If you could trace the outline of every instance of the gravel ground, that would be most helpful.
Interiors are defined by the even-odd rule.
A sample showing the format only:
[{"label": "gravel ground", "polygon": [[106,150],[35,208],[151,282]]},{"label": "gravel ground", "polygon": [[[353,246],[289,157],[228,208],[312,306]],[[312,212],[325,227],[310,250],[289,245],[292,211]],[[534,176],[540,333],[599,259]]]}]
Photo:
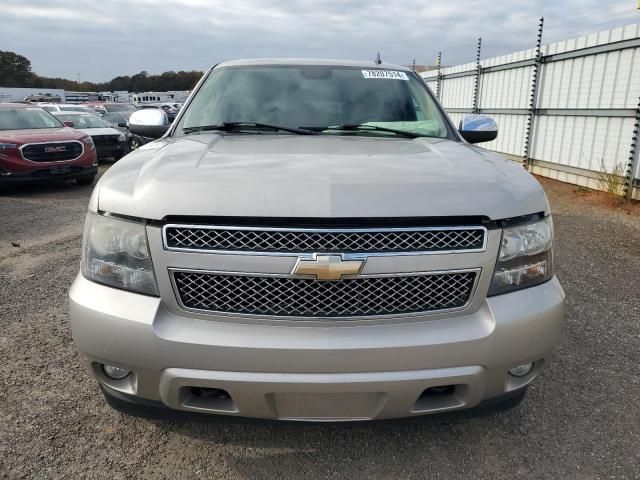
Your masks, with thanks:
[{"label": "gravel ground", "polygon": [[553,206],[557,238],[557,271],[568,293],[568,313],[555,364],[533,384],[521,406],[500,414],[427,417],[419,421],[341,425],[258,423],[211,421],[204,423],[153,421],[124,416],[109,409],[77,357],[70,335],[66,294],[78,269],[83,216],[92,189],[68,185],[29,188],[0,198],[0,470],[0,478],[175,478],[320,478],[510,478],[561,478],[565,479],[640,478],[640,376],[640,312],[638,304],[640,277],[640,208],[626,209],[607,205],[602,196],[556,182],[544,181]]}]

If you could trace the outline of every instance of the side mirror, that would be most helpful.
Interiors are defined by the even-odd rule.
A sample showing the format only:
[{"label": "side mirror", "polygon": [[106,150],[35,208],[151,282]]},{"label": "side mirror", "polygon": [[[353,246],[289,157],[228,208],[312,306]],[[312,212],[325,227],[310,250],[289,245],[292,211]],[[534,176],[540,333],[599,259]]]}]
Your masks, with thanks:
[{"label": "side mirror", "polygon": [[74,122],[72,121],[63,121],[63,123],[65,126],[73,128],[74,126]]},{"label": "side mirror", "polygon": [[118,127],[123,128],[127,128],[128,126],[126,122],[119,122],[117,125]]},{"label": "side mirror", "polygon": [[166,133],[169,127],[169,121],[166,113],[160,109],[144,109],[133,112],[129,119],[129,128],[132,133],[141,136],[152,138],[159,138]]},{"label": "side mirror", "polygon": [[492,118],[482,115],[473,114],[466,117],[461,120],[459,126],[459,133],[468,143],[478,143],[492,141],[497,137],[498,131],[498,125]]}]

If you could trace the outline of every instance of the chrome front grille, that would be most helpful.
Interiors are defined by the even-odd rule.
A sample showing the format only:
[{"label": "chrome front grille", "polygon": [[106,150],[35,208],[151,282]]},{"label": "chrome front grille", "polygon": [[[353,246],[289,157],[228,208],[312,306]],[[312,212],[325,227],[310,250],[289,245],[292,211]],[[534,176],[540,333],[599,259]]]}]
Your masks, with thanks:
[{"label": "chrome front grille", "polygon": [[387,253],[466,251],[480,251],[484,249],[487,230],[483,227],[433,227],[411,228],[361,229],[324,229],[237,227],[185,225],[165,225],[164,230],[165,249],[173,250],[228,251],[263,253]]},{"label": "chrome front grille", "polygon": [[81,156],[84,150],[82,143],[78,141],[70,141],[66,142],[33,143],[24,145],[20,148],[23,158],[36,162],[49,162],[73,160]]},{"label": "chrome front grille", "polygon": [[467,271],[440,273],[429,273],[401,276],[362,276],[339,281],[318,281],[302,278],[172,270],[173,281],[179,301],[184,308],[201,311],[222,313],[292,317],[357,317],[381,315],[410,314],[462,308],[469,302],[476,282],[478,271]]}]

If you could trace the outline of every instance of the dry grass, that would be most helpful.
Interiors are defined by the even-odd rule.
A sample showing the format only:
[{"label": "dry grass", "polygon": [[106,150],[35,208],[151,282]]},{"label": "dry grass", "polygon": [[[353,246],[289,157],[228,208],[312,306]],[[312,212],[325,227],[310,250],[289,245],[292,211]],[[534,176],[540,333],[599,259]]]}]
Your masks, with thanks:
[{"label": "dry grass", "polygon": [[583,196],[585,195],[589,195],[592,191],[592,190],[588,188],[583,186],[578,185],[574,187],[573,192],[577,195]]},{"label": "dry grass", "polygon": [[626,164],[622,162],[617,163],[610,171],[605,165],[603,160],[600,161],[600,172],[598,172],[598,182],[600,189],[612,196],[619,197],[623,197],[625,193],[625,182]]},{"label": "dry grass", "polygon": [[585,187],[581,187],[567,183],[536,175],[536,177],[544,187],[552,203],[556,205],[582,205],[586,207],[603,207],[608,209],[613,212],[615,211],[627,214],[640,216],[640,201],[627,200],[623,197],[613,196],[606,192],[599,190],[593,190]]}]

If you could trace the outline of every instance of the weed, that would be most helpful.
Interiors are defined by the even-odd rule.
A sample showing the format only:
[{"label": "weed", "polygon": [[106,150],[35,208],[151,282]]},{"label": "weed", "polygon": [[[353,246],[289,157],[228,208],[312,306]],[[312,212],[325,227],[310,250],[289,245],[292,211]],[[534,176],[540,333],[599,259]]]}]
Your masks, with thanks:
[{"label": "weed", "polygon": [[601,159],[600,166],[600,170],[597,174],[598,178],[598,182],[600,189],[613,196],[622,197],[625,192],[625,182],[626,164],[623,162],[616,163],[611,170],[607,169],[603,159]]}]

